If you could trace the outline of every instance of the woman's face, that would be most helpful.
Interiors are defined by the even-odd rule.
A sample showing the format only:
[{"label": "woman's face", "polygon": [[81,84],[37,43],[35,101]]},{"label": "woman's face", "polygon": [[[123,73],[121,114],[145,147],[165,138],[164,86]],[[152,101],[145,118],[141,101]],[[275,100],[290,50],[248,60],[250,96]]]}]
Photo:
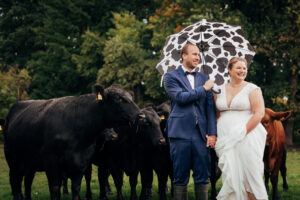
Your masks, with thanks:
[{"label": "woman's face", "polygon": [[234,64],[233,65],[231,69],[228,69],[229,73],[231,77],[231,79],[240,80],[244,80],[246,78],[247,74],[247,67],[246,63],[242,61],[239,61]]}]

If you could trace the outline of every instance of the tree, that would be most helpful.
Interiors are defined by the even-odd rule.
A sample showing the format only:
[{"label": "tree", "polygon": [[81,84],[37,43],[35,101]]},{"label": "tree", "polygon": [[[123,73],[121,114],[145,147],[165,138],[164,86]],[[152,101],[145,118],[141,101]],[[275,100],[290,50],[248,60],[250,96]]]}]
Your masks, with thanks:
[{"label": "tree", "polygon": [[10,66],[17,64],[20,68],[24,68],[28,59],[29,59],[32,52],[34,52],[43,47],[36,44],[36,38],[37,36],[34,30],[40,26],[41,26],[43,17],[43,12],[37,1],[26,0],[22,1],[18,1],[2,0],[0,3],[0,52],[3,62]]},{"label": "tree", "polygon": [[11,66],[8,72],[0,72],[0,118],[4,118],[8,112],[10,107],[16,102],[21,100],[25,100],[29,98],[28,94],[27,92],[30,84],[31,78],[29,75],[28,71],[25,69],[19,69],[17,65],[13,65],[15,66]]},{"label": "tree", "polygon": [[109,38],[105,43],[104,49],[102,53],[104,58],[104,64],[102,68],[98,72],[97,82],[106,86],[108,86],[114,83],[117,83],[123,86],[124,88],[132,90],[136,93],[138,103],[142,103],[142,82],[143,72],[145,67],[143,63],[143,58],[145,53],[141,46],[139,41],[140,39],[142,30],[144,26],[142,22],[137,21],[133,14],[125,13],[122,14],[114,13],[113,23],[114,23],[116,28],[110,29],[107,34]]},{"label": "tree", "polygon": [[97,74],[98,70],[103,64],[103,58],[102,53],[104,46],[104,42],[105,38],[104,37],[100,37],[100,33],[94,32],[87,30],[82,36],[83,42],[79,49],[81,49],[79,54],[73,54],[72,56],[72,60],[77,66],[77,71],[82,78],[86,80],[85,82],[86,84],[87,88],[91,88],[92,84],[94,84],[97,78]]}]

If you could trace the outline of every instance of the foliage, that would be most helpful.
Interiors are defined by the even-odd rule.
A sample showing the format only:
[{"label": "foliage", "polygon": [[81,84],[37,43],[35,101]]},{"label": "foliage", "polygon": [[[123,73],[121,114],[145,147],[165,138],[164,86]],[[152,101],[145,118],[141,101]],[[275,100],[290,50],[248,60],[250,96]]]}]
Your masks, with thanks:
[{"label": "foliage", "polygon": [[[297,113],[299,109],[299,88],[298,84],[299,68],[299,13],[300,2],[295,0],[278,0],[272,1],[250,0],[117,0],[92,0],[88,1],[76,0],[53,0],[49,1],[43,0],[36,1],[28,0],[1,0],[0,5],[0,50],[1,58],[0,63],[2,72],[8,72],[11,67],[16,65],[21,69],[27,69],[32,78],[28,93],[31,98],[49,98],[70,95],[75,95],[90,92],[91,85],[97,82],[107,86],[113,83],[117,83],[135,92],[139,106],[149,101],[158,104],[167,99],[164,90],[160,86],[161,77],[155,69],[162,48],[168,35],[178,32],[183,28],[204,18],[213,21],[221,21],[233,25],[241,26],[246,36],[257,53],[250,67],[247,80],[255,83],[262,88],[266,106],[270,107],[277,111],[290,109]],[[300,115],[296,114],[293,119],[298,120]]]},{"label": "foliage", "polygon": [[8,110],[12,105],[14,103],[17,101],[21,100],[25,100],[29,98],[28,94],[27,92],[30,84],[31,78],[28,73],[29,72],[25,69],[19,69],[17,65],[10,67],[9,71],[7,72],[0,72],[0,118],[4,118],[8,112]]},{"label": "foliage", "polygon": [[77,66],[77,71],[81,77],[87,79],[87,88],[91,88],[92,84],[94,84],[97,77],[97,73],[99,68],[102,66],[103,62],[103,58],[102,53],[104,46],[104,39],[103,37],[101,38],[98,33],[87,30],[82,36],[83,42],[79,49],[81,49],[79,54],[73,54],[72,56],[72,60]]},{"label": "foliage", "polygon": [[[113,21],[115,28],[109,30],[107,34],[108,39],[105,43],[104,52],[103,50],[104,63],[103,67],[99,70],[98,75],[97,82],[106,86],[116,83],[120,84],[125,88],[134,91],[135,93],[137,103],[141,105],[145,99],[143,93],[146,85],[146,93],[152,98],[158,95],[149,91],[148,85],[153,85],[154,81],[159,85],[159,80],[155,79],[148,79],[153,78],[152,73],[158,74],[153,68],[154,64],[154,61],[150,52],[142,48],[142,44],[144,40],[143,36],[146,31],[145,23],[139,21],[131,14],[126,12],[121,14],[114,13]],[[147,75],[145,77],[145,71],[147,71]]]}]

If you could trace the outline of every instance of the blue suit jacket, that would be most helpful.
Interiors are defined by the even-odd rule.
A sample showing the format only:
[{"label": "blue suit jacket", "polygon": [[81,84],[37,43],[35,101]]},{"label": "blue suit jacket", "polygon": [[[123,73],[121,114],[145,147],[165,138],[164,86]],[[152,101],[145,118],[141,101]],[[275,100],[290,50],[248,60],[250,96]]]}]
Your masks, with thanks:
[{"label": "blue suit jacket", "polygon": [[[201,136],[206,142],[206,135],[217,135],[216,126],[216,115],[213,95],[211,91],[206,91],[203,87],[204,83],[208,80],[208,76],[202,73],[197,72],[195,76],[195,89],[192,88],[181,66],[177,69],[169,72],[164,75],[164,87],[167,93],[170,98],[171,104],[171,112],[168,121],[167,130],[169,139],[170,138],[192,139],[195,132],[195,126],[198,131],[200,129],[196,134],[201,134]],[[200,126],[196,126],[197,122]]]}]

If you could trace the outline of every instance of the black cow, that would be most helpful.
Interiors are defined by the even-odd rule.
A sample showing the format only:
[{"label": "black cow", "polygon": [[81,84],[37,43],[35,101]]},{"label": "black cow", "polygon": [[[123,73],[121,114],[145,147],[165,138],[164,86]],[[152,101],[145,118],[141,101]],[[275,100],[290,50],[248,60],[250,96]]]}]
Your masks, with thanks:
[{"label": "black cow", "polygon": [[126,137],[119,137],[117,141],[107,142],[104,146],[103,151],[98,155],[94,157],[95,159],[93,163],[99,166],[98,177],[99,175],[100,189],[100,199],[107,199],[105,189],[105,183],[107,176],[107,170],[109,170],[114,180],[117,190],[117,199],[123,199],[122,193],[123,177],[123,170],[129,177],[131,189],[131,195],[130,199],[137,199],[136,190],[137,180],[137,176],[140,170],[142,170],[142,164],[147,158],[143,156],[146,154],[142,153],[147,149],[153,146],[160,146],[165,144],[165,139],[164,139],[160,129],[160,118],[153,109],[149,108],[141,109],[141,113],[144,113],[145,117],[144,119],[140,118],[137,123],[134,129],[127,130],[121,129],[116,129],[116,132],[124,132],[122,131],[130,132],[130,134],[126,134]]},{"label": "black cow", "polygon": [[[140,197],[140,200],[149,199],[151,196],[151,191],[153,179],[153,169],[156,173],[158,178],[158,188],[159,192],[160,200],[166,200],[166,186],[169,175],[172,183],[173,178],[173,174],[172,163],[170,158],[170,154],[169,143],[167,139],[167,145],[159,147],[153,147],[145,149],[143,157],[148,158],[143,162],[143,166],[141,171],[142,189]],[[160,117],[161,121],[160,126],[162,131],[165,138],[168,138],[167,134],[165,130],[167,122],[170,112],[170,105],[168,101],[158,106],[151,104],[146,105],[146,107],[150,107],[154,109]]]},{"label": "black cow", "polygon": [[[132,100],[132,96],[118,85],[113,85],[104,90],[101,86],[95,87],[96,94],[90,94],[74,97],[72,96],[47,100],[34,100],[18,102],[12,106],[7,116],[4,128],[4,147],[6,159],[10,169],[10,182],[14,200],[23,199],[21,191],[21,185],[23,177],[27,177],[24,183],[31,185],[35,171],[45,171],[48,179],[49,188],[52,200],[56,199],[60,199],[60,188],[63,176],[70,177],[72,182],[72,199],[80,199],[79,193],[82,177],[95,151],[97,139],[103,135],[99,134],[106,128],[112,127],[121,124],[132,125],[140,110]],[[25,191],[26,198],[30,200],[30,191]]]}]

